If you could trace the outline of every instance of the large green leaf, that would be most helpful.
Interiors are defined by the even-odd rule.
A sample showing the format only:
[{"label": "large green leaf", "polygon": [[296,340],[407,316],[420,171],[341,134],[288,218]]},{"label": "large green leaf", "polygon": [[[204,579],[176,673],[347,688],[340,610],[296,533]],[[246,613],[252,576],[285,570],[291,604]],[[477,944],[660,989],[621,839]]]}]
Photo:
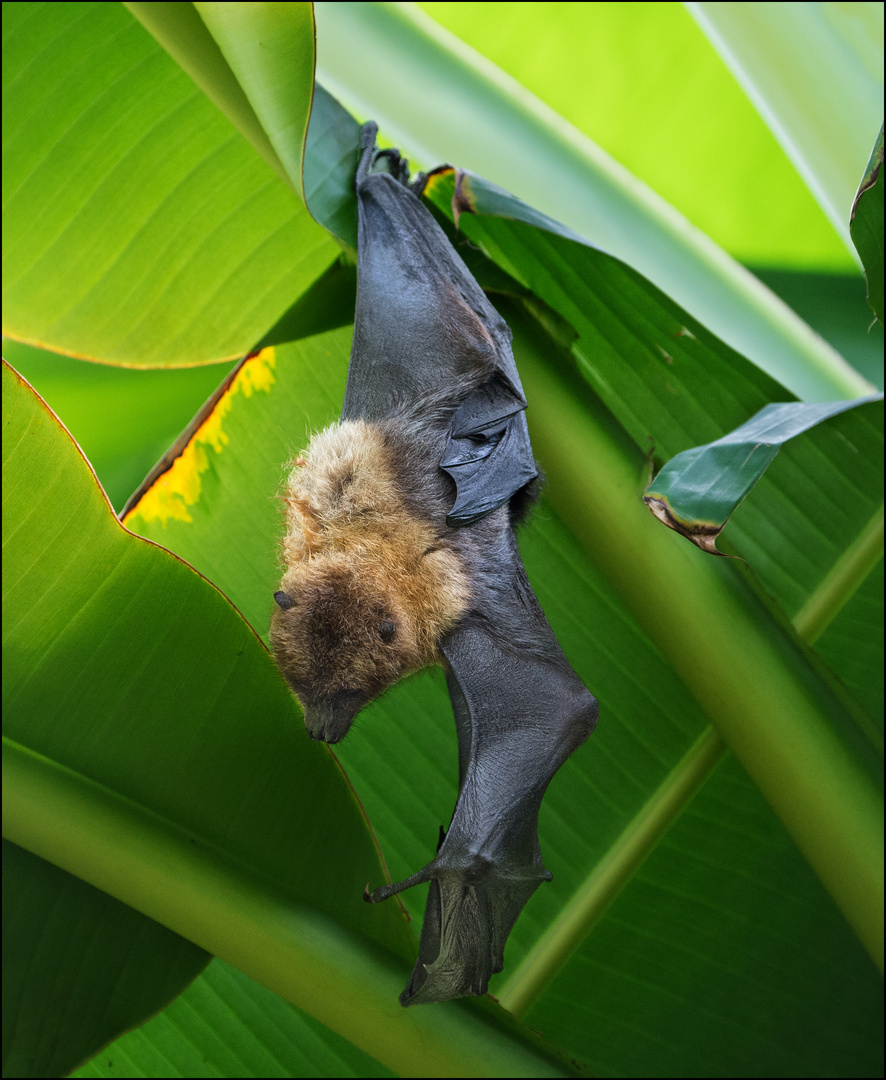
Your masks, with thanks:
[{"label": "large green leaf", "polygon": [[560,220],[595,245],[627,262],[723,339],[781,381],[803,400],[829,400],[871,392],[868,384],[770,292],[666,202],[551,109],[443,29],[411,3],[315,3],[318,32],[317,78],[362,119],[375,119],[383,132],[428,168],[447,161],[472,170],[513,191],[531,205]]},{"label": "large green leaf", "polygon": [[[336,256],[339,248],[310,217],[300,199],[284,185],[147,32],[119,4],[12,4],[4,7],[4,215],[3,222],[4,332],[15,338],[75,355],[132,365],[193,364],[243,355]],[[301,87],[306,109],[311,90],[310,80]],[[311,47],[310,27],[302,27],[302,38]]]},{"label": "large green leaf", "polygon": [[[407,964],[372,944],[372,938],[402,956],[411,950],[395,905],[372,909],[362,902],[363,885],[382,871],[357,803],[325,747],[311,742],[297,718],[297,708],[260,643],[224,597],[184,563],[120,527],[73,442],[29,387],[4,365],[4,835],[235,964],[403,1074],[415,1074],[434,1058],[442,1075],[461,1075],[499,1063],[512,1075],[569,1075],[530,1037],[514,1036],[500,1011],[458,1005],[441,1019],[428,1010],[401,1010],[396,995]],[[125,958],[134,927],[120,937],[112,961],[94,973],[95,991],[78,994],[76,1005],[91,1014]],[[64,918],[94,919],[95,905],[82,889]],[[53,996],[43,993],[30,1008],[44,1014]],[[163,966],[153,976],[172,991]],[[129,1024],[142,1019],[146,992]],[[32,952],[42,929],[31,923]],[[23,1021],[31,1040],[41,1029]],[[28,886],[20,874],[9,889]],[[67,1068],[83,1056],[78,1044]]]}]

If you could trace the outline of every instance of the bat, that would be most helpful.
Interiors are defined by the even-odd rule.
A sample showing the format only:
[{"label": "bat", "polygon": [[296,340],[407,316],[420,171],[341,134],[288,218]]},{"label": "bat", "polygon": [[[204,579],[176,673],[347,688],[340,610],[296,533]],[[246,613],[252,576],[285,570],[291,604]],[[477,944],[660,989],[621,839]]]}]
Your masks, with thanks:
[{"label": "bat", "polygon": [[286,516],[282,578],[270,627],[275,663],[303,706],[307,730],[312,738],[335,744],[346,735],[359,709],[405,675],[436,662],[444,667],[458,735],[459,793],[449,830],[442,831],[435,858],[408,879],[364,894],[374,904],[423,881],[431,883],[417,960],[400,1002],[405,1006],[486,993],[490,976],[502,970],[505,943],[523,907],[541,882],[549,879],[537,841],[539,804],[553,775],[596,726],[598,703],[571,669],[529,584],[512,531],[531,506],[539,482],[525,418],[526,402],[513,356],[510,331],[408,182],[408,166],[395,150],[375,151],[376,125],[364,126],[356,184],[358,201],[358,270],[354,335],[341,420],[316,435],[290,472],[284,492]]}]

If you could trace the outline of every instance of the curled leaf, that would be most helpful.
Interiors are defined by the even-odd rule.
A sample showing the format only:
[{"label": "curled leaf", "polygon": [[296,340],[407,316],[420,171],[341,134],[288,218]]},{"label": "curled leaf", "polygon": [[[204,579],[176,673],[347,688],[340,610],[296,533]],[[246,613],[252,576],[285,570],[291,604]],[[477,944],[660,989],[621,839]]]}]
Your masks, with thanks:
[{"label": "curled leaf", "polygon": [[883,394],[857,400],[822,403],[775,403],[765,406],[744,424],[716,441],[684,451],[670,460],[647,487],[643,500],[658,519],[710,554],[723,555],[716,547],[717,539],[732,514],[748,494],[775,458],[784,443],[834,416],[863,404],[882,400]]}]

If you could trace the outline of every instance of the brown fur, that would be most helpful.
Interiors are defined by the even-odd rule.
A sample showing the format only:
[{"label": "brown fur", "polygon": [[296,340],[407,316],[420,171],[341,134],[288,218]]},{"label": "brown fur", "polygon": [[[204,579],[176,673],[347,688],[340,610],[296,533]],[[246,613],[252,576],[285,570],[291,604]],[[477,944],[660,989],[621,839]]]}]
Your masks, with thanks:
[{"label": "brown fur", "polygon": [[285,572],[280,586],[292,606],[274,611],[270,636],[279,668],[304,705],[350,694],[359,705],[371,700],[403,675],[437,661],[439,640],[467,611],[471,591],[461,558],[449,545],[446,526],[436,527],[409,509],[397,480],[390,449],[379,426],[362,421],[343,421],[316,435],[289,475],[284,494],[287,530],[283,545]]}]

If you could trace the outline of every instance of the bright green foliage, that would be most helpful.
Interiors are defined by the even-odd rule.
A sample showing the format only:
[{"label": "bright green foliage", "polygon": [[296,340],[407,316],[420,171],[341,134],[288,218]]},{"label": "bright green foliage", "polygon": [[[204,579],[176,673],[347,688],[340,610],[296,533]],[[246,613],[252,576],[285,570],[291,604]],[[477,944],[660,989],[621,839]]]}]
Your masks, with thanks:
[{"label": "bright green foliage", "polygon": [[[6,852],[6,1072],[17,1075],[62,1075],[96,1053],[77,1075],[573,1075],[881,1075],[882,982],[869,956],[879,953],[882,676],[882,408],[857,407],[787,443],[729,524],[729,544],[745,560],[712,559],[656,523],[641,501],[651,471],[682,452],[720,439],[770,403],[791,401],[769,356],[740,355],[639,272],[475,175],[462,180],[458,234],[451,227],[452,172],[431,179],[429,203],[513,330],[534,450],[548,476],[544,497],[519,541],[530,578],[568,658],[602,703],[599,729],[553,780],[540,814],[541,847],[555,880],[539,889],[516,925],[489,999],[404,1010],[396,1003],[414,957],[424,890],[386,905],[364,905],[361,891],[424,866],[455,802],[457,763],[451,712],[440,670],[408,679],[368,707],[335,754],[311,741],[262,643],[279,574],[280,489],[288,462],[340,410],[350,344],[354,281],[355,219],[351,182],[359,124],[318,86],[306,137],[312,40],[303,5],[5,5],[8,320],[15,335],[111,362],[191,365],[256,350],[216,386],[193,384],[195,417],[186,427],[177,403],[135,386],[145,438],[176,442],[116,520],[76,447],[41,401],[7,369],[4,374],[4,500]],[[345,28],[401,25],[405,37],[361,43],[354,62],[406,117],[457,59],[463,74],[422,118],[431,147],[467,86],[474,96],[458,122],[475,135],[493,109],[506,176],[559,175],[548,160],[525,155],[526,104],[415,23],[407,6],[368,4],[323,8]],[[866,392],[866,381],[769,307],[785,380],[808,401]],[[94,382],[83,442],[112,463],[118,417]],[[569,179],[615,207],[636,198],[633,180],[588,168],[581,151]],[[606,226],[685,257],[684,238],[613,213]],[[322,32],[319,47],[348,60],[346,36]],[[734,311],[763,311],[734,276]],[[19,353],[41,385],[41,353]],[[826,250],[810,231],[793,253]],[[81,414],[67,405],[60,416],[78,435]],[[396,61],[403,39],[422,46]],[[565,219],[579,202],[560,193]]]},{"label": "bright green foliage", "polygon": [[70,355],[135,366],[191,365],[242,356],[335,257],[339,248],[311,218],[300,199],[282,184],[168,55],[120,5],[97,3],[72,6],[23,3],[4,7],[5,58],[3,287],[4,333]]},{"label": "bright green foliage", "polygon": [[[567,1],[550,3],[421,3],[417,5],[435,21],[514,78],[643,181],[742,263],[821,270],[831,267],[851,270],[850,256],[764,120],[697,23],[696,5],[654,4],[638,10],[627,4],[605,4],[591,13]],[[756,47],[764,62],[771,62],[784,43],[760,35],[758,14]],[[819,67],[823,94],[830,88]]]}]

